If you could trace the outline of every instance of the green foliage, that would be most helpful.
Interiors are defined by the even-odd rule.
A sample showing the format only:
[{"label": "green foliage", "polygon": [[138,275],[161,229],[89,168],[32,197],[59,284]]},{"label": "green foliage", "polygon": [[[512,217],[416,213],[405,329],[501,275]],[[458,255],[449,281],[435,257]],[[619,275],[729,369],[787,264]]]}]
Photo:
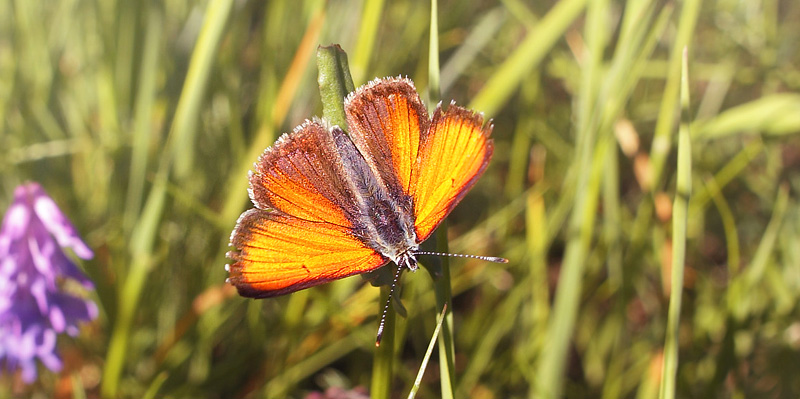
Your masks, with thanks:
[{"label": "green foliage", "polygon": [[[0,204],[4,210],[17,183],[38,180],[71,218],[97,255],[82,266],[95,283],[101,317],[75,337],[58,340],[66,365],[61,375],[45,371],[30,387],[8,374],[0,375],[0,397],[237,397],[300,398],[328,387],[381,386],[395,398],[409,395],[443,305],[453,295],[442,329],[439,355],[432,358],[416,396],[437,397],[451,390],[456,398],[561,397],[652,398],[660,394],[664,359],[676,370],[664,397],[799,397],[797,352],[800,347],[800,208],[795,198],[800,187],[800,51],[800,3],[790,0],[685,2],[596,0],[439,2],[437,23],[431,24],[431,3],[415,1],[146,2],[65,0],[46,2],[16,0],[0,3]],[[335,42],[348,52],[355,87],[376,77],[406,75],[414,80],[423,97],[468,104],[494,119],[495,156],[487,172],[452,214],[442,236],[453,252],[507,257],[508,265],[456,259],[443,267],[450,279],[433,281],[428,271],[404,274],[402,297],[408,316],[395,318],[391,348],[379,354],[374,345],[382,291],[353,277],[272,300],[245,300],[224,284],[229,235],[239,214],[247,207],[247,170],[278,135],[323,112],[317,78],[316,47]],[[386,374],[374,375],[373,362],[389,362]],[[688,48],[688,74],[680,74],[683,48]],[[681,76],[687,76],[684,106],[681,110]]]}]

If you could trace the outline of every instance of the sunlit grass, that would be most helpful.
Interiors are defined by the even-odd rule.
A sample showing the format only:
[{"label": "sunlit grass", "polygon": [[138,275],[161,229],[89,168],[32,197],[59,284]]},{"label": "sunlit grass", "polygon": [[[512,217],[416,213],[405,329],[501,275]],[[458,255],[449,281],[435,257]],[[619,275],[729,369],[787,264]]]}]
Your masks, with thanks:
[{"label": "sunlit grass", "polygon": [[[42,371],[38,382],[23,387],[14,376],[0,376],[0,397],[52,397],[54,392],[73,397],[301,397],[330,386],[380,388],[394,397],[408,396],[447,295],[453,300],[441,332],[451,345],[454,367],[439,367],[449,344],[430,360],[416,397],[439,397],[451,390],[455,398],[558,397],[655,397],[661,385],[666,338],[675,339],[675,397],[798,397],[796,352],[800,346],[800,250],[800,215],[795,194],[800,186],[800,52],[796,51],[800,5],[793,1],[769,0],[750,7],[740,2],[564,1],[545,3],[516,1],[438,2],[438,24],[431,24],[431,2],[293,1],[166,3],[74,1],[0,3],[0,202],[4,210],[17,183],[38,180],[65,210],[97,255],[81,265],[95,282],[101,317],[77,336],[58,341],[67,364],[61,375]],[[408,75],[429,105],[452,99],[486,113],[494,122],[495,156],[486,173],[453,213],[439,239],[453,252],[507,257],[509,265],[453,259],[446,283],[434,281],[427,271],[403,275],[402,301],[409,316],[398,317],[389,354],[376,355],[374,343],[382,291],[354,277],[272,300],[245,300],[224,284],[227,242],[237,216],[248,207],[246,174],[264,148],[305,119],[324,114],[318,81],[317,46],[338,43],[348,53],[355,87],[376,77]],[[688,83],[691,153],[678,155],[681,53],[688,46]],[[677,239],[685,242],[685,259],[680,311],[667,324]],[[693,192],[686,204],[675,203],[678,182]],[[681,212],[686,212],[685,238],[672,238]],[[679,179],[680,164],[689,160],[692,173]],[[376,376],[374,361],[392,366]]]}]

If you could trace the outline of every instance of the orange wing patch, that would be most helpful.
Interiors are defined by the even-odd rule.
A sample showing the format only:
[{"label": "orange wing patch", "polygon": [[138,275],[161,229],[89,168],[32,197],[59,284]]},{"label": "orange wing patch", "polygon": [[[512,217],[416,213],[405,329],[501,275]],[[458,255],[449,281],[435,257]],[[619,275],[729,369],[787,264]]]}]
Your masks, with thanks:
[{"label": "orange wing patch", "polygon": [[272,148],[268,148],[259,159],[250,177],[250,196],[254,204],[260,209],[276,209],[286,214],[310,221],[326,222],[352,228],[352,224],[344,212],[352,207],[353,200],[348,192],[340,187],[345,186],[341,177],[341,166],[338,161],[338,156],[334,155],[335,148],[328,127],[318,121],[308,121],[295,129],[293,133],[281,137]]},{"label": "orange wing patch", "polygon": [[417,168],[412,178],[412,196],[414,203],[416,220],[415,224],[418,241],[424,241],[453,209],[474,184],[486,168],[493,152],[493,144],[490,137],[492,125],[483,126],[483,116],[451,103],[446,112],[442,111],[440,103],[435,112],[428,133],[424,138],[419,151]]},{"label": "orange wing patch", "polygon": [[411,180],[416,161],[421,140],[421,132],[427,131],[428,115],[412,82],[404,78],[387,78],[375,80],[351,93],[344,102],[351,138],[370,166],[389,187],[391,191],[398,191],[408,195],[411,191]]},{"label": "orange wing patch", "polygon": [[349,229],[327,223],[312,222],[277,213],[252,208],[241,216],[231,236],[231,244],[240,250],[229,252],[228,256],[234,261],[229,270],[229,282],[236,286],[242,296],[260,298],[282,295],[337,279],[373,270],[386,264],[388,259],[379,254],[352,235]]}]

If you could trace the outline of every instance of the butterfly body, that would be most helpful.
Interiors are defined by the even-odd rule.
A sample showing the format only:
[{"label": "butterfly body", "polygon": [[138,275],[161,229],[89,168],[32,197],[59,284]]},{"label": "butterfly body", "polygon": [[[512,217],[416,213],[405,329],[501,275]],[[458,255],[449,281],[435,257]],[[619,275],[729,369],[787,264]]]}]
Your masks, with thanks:
[{"label": "butterfly body", "polygon": [[237,249],[227,254],[234,261],[229,267],[229,280],[243,296],[260,298],[281,295],[337,279],[374,270],[390,262],[412,270],[418,268],[415,256],[421,242],[427,239],[482,174],[492,154],[491,125],[483,126],[483,116],[452,104],[445,111],[439,106],[430,120],[411,80],[402,78],[387,78],[373,81],[350,94],[345,101],[349,135],[340,128],[317,119],[306,122],[282,137],[262,154],[250,175],[250,197],[256,207],[242,214],[231,236],[231,245]]}]

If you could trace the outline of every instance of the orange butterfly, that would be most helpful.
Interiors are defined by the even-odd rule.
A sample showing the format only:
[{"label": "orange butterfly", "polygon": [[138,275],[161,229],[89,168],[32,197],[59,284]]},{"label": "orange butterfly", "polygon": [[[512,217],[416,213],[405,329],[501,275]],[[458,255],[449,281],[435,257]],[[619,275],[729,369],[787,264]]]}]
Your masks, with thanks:
[{"label": "orange butterfly", "polygon": [[[237,249],[227,254],[234,262],[227,267],[230,282],[242,296],[260,298],[286,294],[337,279],[374,270],[392,261],[398,266],[397,278],[404,267],[416,271],[419,247],[454,208],[485,170],[492,155],[491,124],[484,125],[484,116],[451,103],[445,111],[438,105],[431,120],[410,79],[398,78],[377,79],[357,89],[344,100],[349,133],[318,119],[307,121],[282,137],[262,154],[250,175],[250,197],[255,206],[241,215],[231,236],[231,245]],[[501,263],[503,258],[481,258]]]}]

